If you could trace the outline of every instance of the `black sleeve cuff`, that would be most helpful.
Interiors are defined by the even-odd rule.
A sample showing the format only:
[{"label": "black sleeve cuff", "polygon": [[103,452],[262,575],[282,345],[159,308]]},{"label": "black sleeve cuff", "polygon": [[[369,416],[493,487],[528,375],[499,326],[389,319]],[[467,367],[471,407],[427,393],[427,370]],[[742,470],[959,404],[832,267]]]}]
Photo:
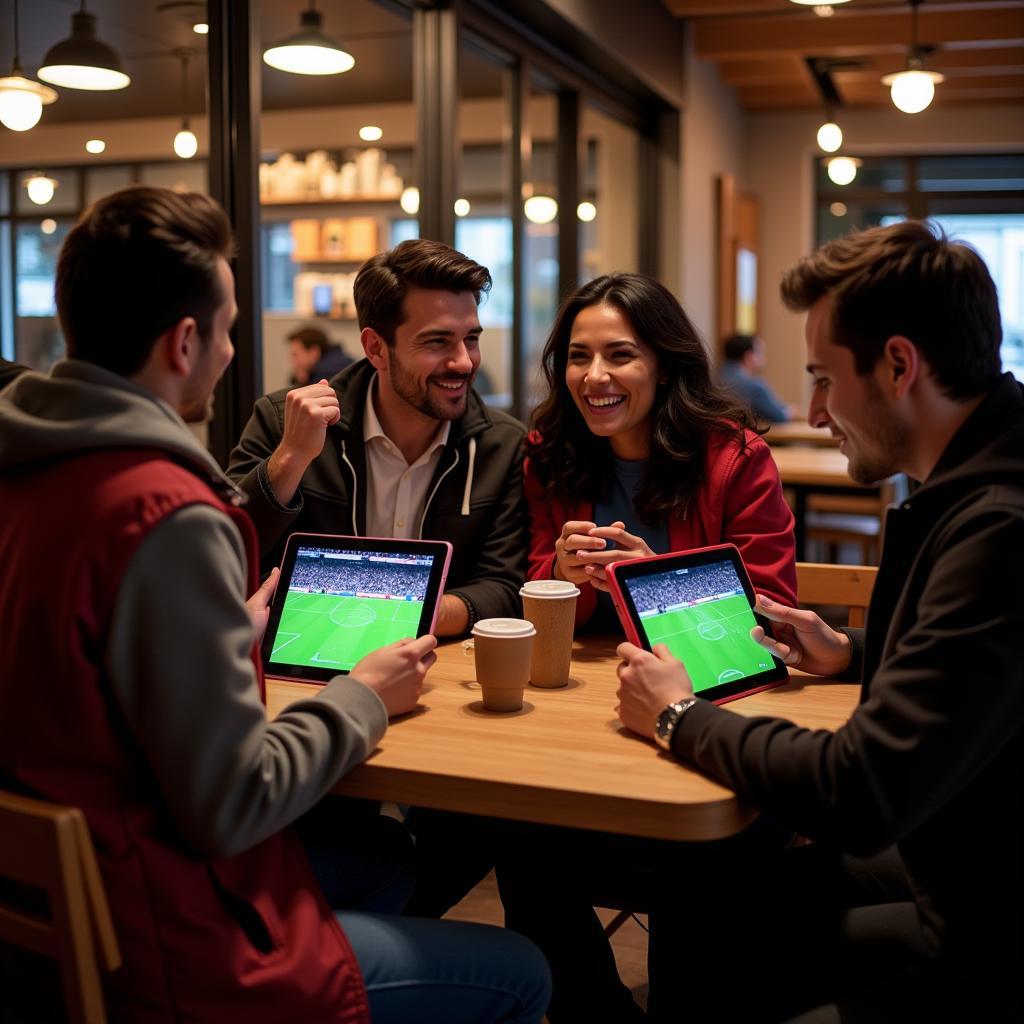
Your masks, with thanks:
[{"label": "black sleeve cuff", "polygon": [[262,496],[276,511],[288,514],[294,514],[300,511],[303,505],[303,501],[301,487],[297,489],[292,502],[286,505],[281,503],[275,493],[267,471],[267,460],[263,460],[257,467],[256,474]]}]

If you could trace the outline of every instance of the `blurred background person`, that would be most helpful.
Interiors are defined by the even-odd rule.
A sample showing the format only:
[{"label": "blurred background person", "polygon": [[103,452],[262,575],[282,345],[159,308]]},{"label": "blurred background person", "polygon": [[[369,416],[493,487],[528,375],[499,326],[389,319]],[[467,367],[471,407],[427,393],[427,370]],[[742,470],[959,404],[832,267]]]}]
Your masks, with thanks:
[{"label": "blurred background person", "polygon": [[758,420],[773,422],[784,422],[796,418],[797,413],[793,406],[781,400],[762,376],[766,365],[765,344],[760,337],[743,334],[735,334],[726,339],[724,346],[724,360],[719,372],[720,383],[731,391],[735,397],[750,408]]},{"label": "blurred background person", "polygon": [[296,386],[303,386],[324,379],[330,380],[337,373],[355,361],[338,345],[332,344],[326,334],[319,327],[307,326],[290,333],[287,338],[289,362],[291,370],[291,383]]}]

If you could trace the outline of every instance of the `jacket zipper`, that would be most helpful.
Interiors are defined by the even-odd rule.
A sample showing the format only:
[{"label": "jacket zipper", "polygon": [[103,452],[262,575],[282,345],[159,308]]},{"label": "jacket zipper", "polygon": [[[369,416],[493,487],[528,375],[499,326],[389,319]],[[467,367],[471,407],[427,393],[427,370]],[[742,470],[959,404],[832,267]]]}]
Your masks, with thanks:
[{"label": "jacket zipper", "polygon": [[451,465],[441,474],[430,493],[425,503],[419,526],[418,537],[422,540],[423,529],[430,505],[441,484],[447,475],[453,471],[458,464],[460,457],[457,447],[455,450],[455,458]]}]

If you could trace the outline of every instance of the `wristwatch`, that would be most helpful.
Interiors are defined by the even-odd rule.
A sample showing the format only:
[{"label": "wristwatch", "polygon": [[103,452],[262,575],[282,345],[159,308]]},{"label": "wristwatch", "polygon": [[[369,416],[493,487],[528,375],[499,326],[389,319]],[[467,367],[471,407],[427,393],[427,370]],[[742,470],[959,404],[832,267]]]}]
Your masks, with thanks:
[{"label": "wristwatch", "polygon": [[671,703],[664,708],[657,717],[655,724],[654,736],[658,745],[665,750],[670,750],[674,732],[684,713],[697,702],[697,698],[691,698],[686,700]]}]

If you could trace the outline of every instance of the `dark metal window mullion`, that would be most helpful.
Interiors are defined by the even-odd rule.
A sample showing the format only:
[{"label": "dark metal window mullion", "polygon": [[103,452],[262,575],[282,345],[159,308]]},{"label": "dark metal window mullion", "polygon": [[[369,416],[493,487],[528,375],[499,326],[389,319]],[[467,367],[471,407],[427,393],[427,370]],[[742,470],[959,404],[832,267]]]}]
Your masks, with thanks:
[{"label": "dark metal window mullion", "polygon": [[456,186],[456,164],[459,142],[456,131],[459,97],[459,14],[453,6],[417,7],[413,15],[413,98],[418,131],[415,159],[420,200],[419,217],[419,236],[454,245],[454,205]]},{"label": "dark metal window mullion", "polygon": [[260,285],[259,122],[261,109],[259,0],[208,0],[208,61],[210,145],[209,174],[210,194],[226,208],[236,236],[237,250],[234,266],[238,317],[234,328],[235,358],[219,383],[209,437],[210,450],[223,466],[251,411],[256,397],[263,392],[262,302]]}]

